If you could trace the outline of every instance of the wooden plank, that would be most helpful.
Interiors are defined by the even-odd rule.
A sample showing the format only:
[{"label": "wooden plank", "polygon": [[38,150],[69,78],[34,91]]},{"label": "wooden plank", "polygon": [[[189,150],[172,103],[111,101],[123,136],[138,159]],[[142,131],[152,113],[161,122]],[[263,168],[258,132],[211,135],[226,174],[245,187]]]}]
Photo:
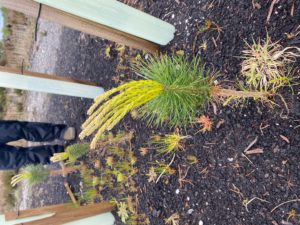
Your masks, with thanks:
[{"label": "wooden plank", "polygon": [[93,99],[103,93],[104,93],[104,89],[100,87],[95,86],[95,83],[69,78],[46,74],[36,73],[27,71],[23,71],[23,76],[20,70],[9,68],[4,67],[0,67],[0,87],[9,88],[19,89],[31,91],[45,92],[48,93],[87,98]]},{"label": "wooden plank", "polygon": [[[153,43],[137,37],[131,35],[91,21],[56,9],[45,5],[43,5],[40,17],[42,18],[62,25],[86,33],[100,37],[131,47],[143,50],[148,52],[155,53],[159,52],[159,46]],[[39,9],[39,4],[31,0],[0,0],[0,3],[3,7],[18,11],[33,17],[37,18]]]},{"label": "wooden plank", "polygon": [[40,224],[62,225],[62,224],[75,221],[98,215],[105,213],[110,212],[114,209],[113,205],[107,202],[102,202],[104,203],[93,204],[76,208],[74,208],[68,211],[58,212],[53,216],[51,217],[35,221],[24,223],[22,224],[25,225],[42,225]]},{"label": "wooden plank", "polygon": [[68,210],[72,210],[73,209],[72,205],[66,204],[62,204],[58,205],[55,205],[38,208],[32,209],[24,210],[17,212],[9,212],[5,213],[5,219],[6,221],[10,221],[18,219],[25,219],[23,218],[38,216],[42,214],[53,213],[58,211],[61,212]]}]

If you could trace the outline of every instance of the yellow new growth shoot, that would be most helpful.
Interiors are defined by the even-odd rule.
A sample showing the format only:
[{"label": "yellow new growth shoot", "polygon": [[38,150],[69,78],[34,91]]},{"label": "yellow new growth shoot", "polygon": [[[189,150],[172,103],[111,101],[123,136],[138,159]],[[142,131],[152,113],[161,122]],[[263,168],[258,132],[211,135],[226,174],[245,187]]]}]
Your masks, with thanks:
[{"label": "yellow new growth shoot", "polygon": [[12,187],[16,186],[18,183],[27,180],[29,185],[34,185],[40,183],[44,181],[48,178],[49,174],[49,172],[47,168],[46,168],[42,165],[28,165],[18,174],[13,177],[12,176],[11,183]]},{"label": "yellow new growth shoot", "polygon": [[30,179],[32,175],[30,172],[23,172],[19,174],[18,174],[13,177],[12,178],[11,183],[12,187],[14,187],[19,183],[26,180]]},{"label": "yellow new growth shoot", "polygon": [[155,81],[149,80],[140,80],[138,81],[132,81],[128,83],[124,84],[105,93],[96,98],[94,103],[91,107],[88,112],[89,117],[86,122],[82,126],[83,130],[79,136],[82,139],[89,136],[97,130],[98,130],[91,144],[91,148],[95,149],[97,142],[101,137],[104,132],[109,131],[127,114],[134,109],[139,107],[160,95],[164,88],[163,85]]},{"label": "yellow new growth shoot", "polygon": [[184,148],[182,141],[190,137],[191,136],[182,136],[178,134],[174,133],[174,134],[165,135],[164,137],[157,136],[153,136],[152,139],[151,144],[157,145],[156,147],[157,151],[161,154],[166,154],[174,152],[179,150],[183,150]]},{"label": "yellow new growth shoot", "polygon": [[51,161],[55,163],[58,162],[67,160],[69,158],[69,154],[66,152],[63,152],[59,153],[55,153],[50,159]]},{"label": "yellow new growth shoot", "polygon": [[75,163],[77,159],[78,159],[86,154],[89,150],[89,144],[87,143],[77,143],[79,144],[74,144],[67,147],[65,151],[66,152],[56,153],[49,159],[53,162],[58,162],[68,160],[67,163]]}]

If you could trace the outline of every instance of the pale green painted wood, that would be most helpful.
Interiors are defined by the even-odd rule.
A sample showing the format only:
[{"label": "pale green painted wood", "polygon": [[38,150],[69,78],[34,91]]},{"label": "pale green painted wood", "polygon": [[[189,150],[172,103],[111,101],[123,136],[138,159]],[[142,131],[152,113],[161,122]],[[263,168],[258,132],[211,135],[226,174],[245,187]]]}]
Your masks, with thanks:
[{"label": "pale green painted wood", "polygon": [[34,0],[40,3],[45,4],[52,7],[78,16],[110,27],[130,34],[144,39],[161,45],[166,45],[174,38],[175,28],[174,26],[170,24],[152,16],[134,8],[115,0]]},{"label": "pale green painted wood", "polygon": [[0,87],[9,88],[20,89],[24,90],[42,92],[70,96],[88,98],[93,99],[103,93],[104,89],[100,87],[93,86],[63,81],[54,80],[43,78],[34,77],[4,72],[0,72]]},{"label": "pale green painted wood", "polygon": [[46,217],[50,217],[54,215],[49,213],[50,214],[45,214],[38,216],[32,217],[21,219],[14,220],[10,221],[5,221],[5,216],[0,214],[0,225],[11,225],[20,224],[33,221],[48,218]]},{"label": "pale green painted wood", "polygon": [[[107,213],[103,214],[76,221],[64,224],[65,225],[113,225],[115,221],[115,220],[114,216],[110,213]],[[51,216],[54,214],[44,214],[44,215],[32,217],[24,219],[20,219],[7,222],[5,221],[5,217],[4,215],[0,215],[0,225],[11,225],[20,224],[37,220],[46,218]]]},{"label": "pale green painted wood", "polygon": [[104,214],[88,218],[65,224],[63,225],[113,225],[115,221],[115,220],[114,216],[110,213],[106,213]]}]

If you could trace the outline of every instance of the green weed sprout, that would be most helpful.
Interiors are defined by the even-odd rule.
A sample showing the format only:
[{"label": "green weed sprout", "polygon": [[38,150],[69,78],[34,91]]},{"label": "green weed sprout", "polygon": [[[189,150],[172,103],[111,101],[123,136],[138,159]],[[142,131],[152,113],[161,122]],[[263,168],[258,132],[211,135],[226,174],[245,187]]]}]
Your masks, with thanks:
[{"label": "green weed sprout", "polygon": [[96,188],[95,190],[95,185],[98,185],[98,181],[95,181],[95,177],[92,175],[92,171],[87,168],[88,167],[83,166],[81,170],[81,175],[83,187],[83,192],[81,196],[81,199],[89,203],[92,203],[97,196],[98,194]]},{"label": "green weed sprout", "polygon": [[182,141],[188,138],[190,138],[190,136],[182,136],[178,134],[174,133],[175,134],[169,134],[162,137],[160,136],[153,136],[151,141],[149,143],[155,145],[155,147],[158,153],[163,154],[167,154],[175,152],[179,150],[183,150],[184,148]]},{"label": "green weed sprout", "polygon": [[78,143],[80,144],[75,144],[71,145],[66,148],[65,152],[59,153],[55,153],[51,159],[52,162],[58,162],[67,160],[67,163],[75,163],[77,159],[78,159],[83,156],[86,155],[90,148],[88,143]]},{"label": "green weed sprout", "polygon": [[245,77],[248,87],[253,90],[260,91],[276,93],[278,89],[284,86],[290,86],[292,78],[291,75],[291,70],[290,65],[296,61],[296,57],[300,57],[300,48],[294,47],[290,47],[284,48],[277,42],[272,43],[269,37],[267,37],[267,40],[263,42],[259,41],[258,43],[255,42],[251,45],[246,42],[246,48],[243,52],[243,58],[241,74]]},{"label": "green weed sprout", "polygon": [[172,175],[177,172],[176,171],[176,170],[169,165],[166,164],[162,162],[158,162],[154,164],[153,169],[154,167],[154,172],[157,174],[163,174],[161,173],[168,175]]},{"label": "green weed sprout", "polygon": [[124,202],[120,202],[119,204],[118,202],[117,208],[118,206],[118,210],[117,213],[123,223],[126,223],[126,221],[129,217],[128,212],[128,205]]},{"label": "green weed sprout", "polygon": [[82,126],[83,129],[79,136],[82,139],[96,133],[91,143],[91,148],[95,149],[99,140],[104,133],[111,130],[127,114],[133,110],[137,109],[142,117],[148,121],[148,125],[161,125],[166,122],[170,127],[185,126],[193,122],[199,110],[203,110],[207,103],[214,100],[214,98],[248,98],[265,99],[269,96],[267,94],[247,91],[239,91],[224,89],[214,85],[214,78],[209,78],[209,71],[206,71],[204,66],[198,58],[194,58],[190,63],[185,57],[177,56],[172,57],[166,55],[157,57],[150,57],[147,61],[138,63],[134,65],[134,69],[137,74],[141,76],[145,80],[132,81],[110,90],[96,98],[94,103],[88,111],[89,117]]},{"label": "green weed sprout", "polygon": [[15,186],[19,183],[26,180],[29,184],[30,186],[38,184],[46,180],[49,176],[49,170],[42,165],[29,165],[25,167],[23,171],[11,178],[11,184],[13,187]]}]

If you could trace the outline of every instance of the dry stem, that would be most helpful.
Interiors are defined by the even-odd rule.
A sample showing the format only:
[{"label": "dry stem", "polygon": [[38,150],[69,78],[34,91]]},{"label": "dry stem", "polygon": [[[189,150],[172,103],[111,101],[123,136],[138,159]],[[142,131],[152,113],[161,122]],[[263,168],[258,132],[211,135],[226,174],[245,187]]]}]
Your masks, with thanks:
[{"label": "dry stem", "polygon": [[272,95],[266,92],[248,91],[240,91],[228,89],[224,89],[217,86],[214,89],[213,87],[212,96],[219,97],[232,98],[230,97],[241,98],[253,98],[258,99],[267,100],[269,96],[271,96]]}]

